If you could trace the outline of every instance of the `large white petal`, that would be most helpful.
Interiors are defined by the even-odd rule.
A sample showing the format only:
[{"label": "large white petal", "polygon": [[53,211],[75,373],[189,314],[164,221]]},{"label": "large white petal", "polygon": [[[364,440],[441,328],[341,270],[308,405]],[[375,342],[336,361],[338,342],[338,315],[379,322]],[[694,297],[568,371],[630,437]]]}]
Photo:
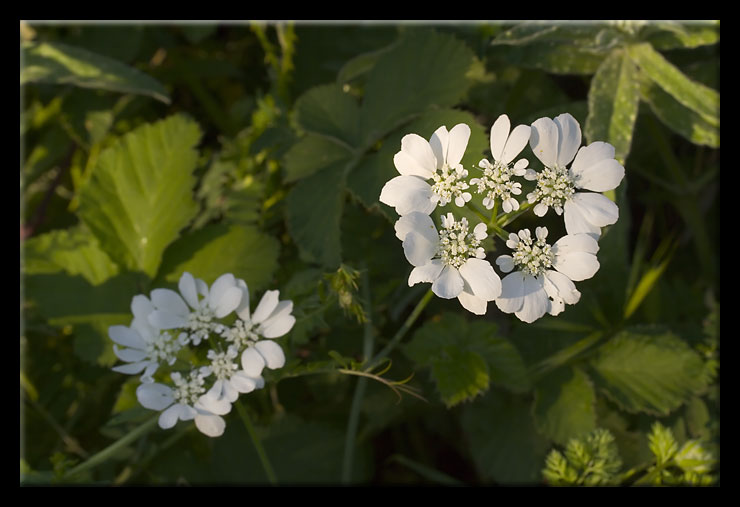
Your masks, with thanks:
[{"label": "large white petal", "polygon": [[501,162],[508,164],[520,154],[529,141],[531,133],[531,127],[527,125],[517,125],[511,133],[507,141],[504,149],[501,155]]},{"label": "large white petal", "polygon": [[625,172],[624,167],[614,158],[614,149],[610,144],[602,142],[595,142],[579,150],[571,167],[570,172],[575,181],[576,187],[597,192],[603,192],[616,188],[624,177]]},{"label": "large white petal", "polygon": [[498,297],[501,293],[502,288],[500,279],[489,262],[483,259],[471,258],[459,267],[459,272],[466,283],[472,289],[472,293],[477,297],[487,301],[491,301]]},{"label": "large white petal", "polygon": [[524,289],[524,275],[521,271],[516,271],[503,278],[502,283],[502,290],[500,296],[495,301],[498,308],[505,313],[513,313],[519,311],[523,305]]},{"label": "large white petal", "polygon": [[241,358],[241,362],[244,373],[250,377],[258,377],[260,376],[265,365],[265,361],[262,355],[253,347],[249,347],[243,351]]},{"label": "large white petal", "polygon": [[592,254],[584,252],[571,252],[564,255],[555,256],[553,263],[553,267],[558,271],[574,281],[580,281],[591,278],[598,270],[600,266],[599,262],[596,256]]},{"label": "large white petal", "polygon": [[126,347],[130,347],[136,349],[145,349],[146,344],[140,335],[135,331],[127,326],[119,325],[109,326],[109,337],[116,343]]},{"label": "large white petal", "polygon": [[174,427],[180,418],[180,416],[183,412],[182,405],[180,404],[176,404],[171,406],[160,414],[158,421],[159,426],[164,429],[168,429]]},{"label": "large white petal", "polygon": [[449,167],[454,167],[459,164],[463,157],[471,134],[471,129],[467,124],[461,123],[454,126],[449,133],[449,142],[447,150],[446,161]]},{"label": "large white petal", "polygon": [[431,217],[427,214],[419,212],[413,212],[400,217],[395,223],[394,228],[396,236],[399,240],[403,241],[409,232],[415,231],[427,237],[431,241],[438,240],[438,235],[437,230]]},{"label": "large white petal", "polygon": [[447,265],[443,269],[439,277],[432,283],[432,291],[439,297],[446,299],[451,299],[459,296],[462,291],[464,286],[464,282],[457,269],[451,266]]},{"label": "large white petal", "polygon": [[223,418],[217,415],[207,415],[199,414],[194,417],[196,426],[200,432],[210,437],[217,437],[222,435],[225,430],[225,422]]},{"label": "large white petal", "polygon": [[558,239],[552,246],[552,252],[555,256],[562,255],[573,252],[584,252],[594,254],[598,253],[599,247],[598,243],[590,234],[569,234]]},{"label": "large white petal", "polygon": [[440,259],[434,259],[422,266],[415,267],[411,272],[408,279],[408,285],[412,286],[418,283],[432,283],[439,277],[445,265]]},{"label": "large white petal", "polygon": [[136,391],[137,399],[141,405],[148,409],[155,410],[162,410],[172,404],[174,400],[172,389],[165,385],[157,383],[152,383],[148,384],[143,384],[139,385]]},{"label": "large white petal", "polygon": [[422,178],[415,176],[397,176],[386,182],[381,191],[379,201],[394,208],[399,215],[405,215],[415,211],[427,214],[431,213],[436,206],[436,201],[432,201],[433,192],[431,186]]},{"label": "large white petal", "polygon": [[[426,179],[430,177],[437,167],[435,153],[427,140],[416,134],[406,134],[401,141],[401,152],[417,163],[415,167],[404,167],[404,169],[412,169],[412,171],[407,173],[402,172],[402,170],[398,165],[396,166],[400,174],[415,174]],[[406,158],[401,161],[406,163]]]},{"label": "large white petal", "polygon": [[435,157],[435,170],[442,167],[447,159],[447,153],[449,142],[449,133],[446,126],[441,126],[434,132],[430,138],[429,143]]},{"label": "large white petal", "polygon": [[498,161],[502,160],[502,155],[509,136],[510,128],[510,120],[506,114],[501,114],[494,123],[491,128],[490,135],[490,147],[493,159]]},{"label": "large white petal", "polygon": [[602,194],[589,192],[578,192],[573,195],[569,201],[579,207],[585,219],[594,225],[601,227],[613,224],[618,220],[619,214],[618,206],[612,201]]},{"label": "large white petal", "polygon": [[242,295],[242,289],[238,287],[234,286],[226,289],[221,295],[221,296],[215,305],[211,302],[209,303],[214,311],[215,316],[218,318],[222,318],[238,308]]},{"label": "large white petal", "polygon": [[171,314],[185,316],[189,314],[190,310],[181,296],[173,290],[157,288],[151,291],[151,301],[157,310],[163,311]]},{"label": "large white petal", "polygon": [[232,385],[235,389],[241,393],[248,393],[256,389],[258,384],[257,379],[250,377],[242,371],[238,371],[232,375],[230,381]]},{"label": "large white petal", "polygon": [[147,351],[137,349],[129,348],[120,349],[116,344],[113,347],[115,355],[121,360],[129,363],[141,361],[148,357]]},{"label": "large white petal", "polygon": [[465,309],[476,315],[484,315],[487,311],[487,307],[488,301],[480,298],[464,290],[458,295],[458,300]]},{"label": "large white petal", "polygon": [[230,412],[231,408],[231,403],[225,398],[220,399],[208,393],[206,393],[199,398],[194,407],[201,415],[204,411],[219,415],[224,415]]},{"label": "large white petal", "polygon": [[563,274],[552,270],[547,270],[543,273],[545,278],[544,283],[545,290],[551,297],[556,295],[568,304],[574,304],[579,301],[581,294],[576,288],[575,285],[570,278]]},{"label": "large white petal", "polygon": [[184,272],[178,282],[178,288],[183,298],[191,308],[197,308],[199,305],[196,283],[194,277],[188,272]]},{"label": "large white petal", "polygon": [[533,322],[543,316],[548,310],[550,306],[548,297],[544,289],[543,279],[525,275],[523,283],[523,303],[521,309],[514,314],[524,322],[529,323]]},{"label": "large white petal", "polygon": [[275,369],[283,367],[285,363],[285,356],[283,350],[276,342],[269,340],[263,340],[256,343],[254,346],[263,357],[265,361],[266,366],[271,369]]},{"label": "large white petal", "polygon": [[537,120],[531,125],[530,146],[536,157],[547,167],[554,167],[557,161],[559,140],[559,133],[557,125],[549,118],[545,117]]},{"label": "large white petal", "polygon": [[188,320],[186,316],[171,313],[164,311],[156,310],[148,315],[148,322],[156,328],[165,330],[183,327],[187,324]]},{"label": "large white petal", "polygon": [[131,309],[135,319],[145,320],[152,311],[154,311],[154,307],[151,301],[144,295],[135,295],[132,299]]},{"label": "large white petal", "polygon": [[[295,316],[294,316],[289,313],[281,312],[274,316],[260,326],[260,333],[266,338],[274,339],[282,336],[289,332],[295,324],[296,320]],[[288,301],[282,301],[281,303],[291,303],[292,308],[292,302]]]},{"label": "large white petal", "polygon": [[246,321],[250,319],[250,300],[248,286],[244,280],[238,279],[237,282],[237,287],[239,287],[242,292],[240,303],[236,310],[235,310],[240,319]]},{"label": "large white petal", "polygon": [[218,277],[211,286],[209,292],[208,302],[211,309],[215,309],[218,305],[221,299],[229,288],[236,287],[236,280],[232,273],[227,273]]},{"label": "large white petal", "polygon": [[279,302],[279,290],[268,290],[263,295],[253,315],[252,320],[255,323],[260,323],[267,319],[273,312],[276,309]]},{"label": "large white petal", "polygon": [[428,236],[416,231],[411,231],[406,236],[402,244],[405,256],[410,263],[414,266],[424,266],[430,261],[437,251],[439,244],[438,239],[431,240]]},{"label": "large white petal", "polygon": [[400,174],[404,176],[416,176],[426,180],[432,177],[433,173],[434,167],[430,168],[423,167],[417,160],[407,153],[402,151],[400,151],[395,154],[393,159],[394,165]]},{"label": "large white petal", "polygon": [[133,375],[134,374],[138,374],[151,364],[151,361],[141,361],[137,362],[129,363],[113,367],[112,370],[120,373]]},{"label": "large white petal", "polygon": [[560,167],[564,167],[572,161],[580,147],[582,138],[580,126],[573,116],[568,113],[564,113],[553,119],[558,128],[559,135],[557,163]]},{"label": "large white petal", "polygon": [[564,205],[564,221],[566,230],[569,235],[582,234],[588,234],[593,235],[597,239],[600,235],[601,231],[600,227],[591,223],[584,214],[583,209],[571,200],[567,200]]}]

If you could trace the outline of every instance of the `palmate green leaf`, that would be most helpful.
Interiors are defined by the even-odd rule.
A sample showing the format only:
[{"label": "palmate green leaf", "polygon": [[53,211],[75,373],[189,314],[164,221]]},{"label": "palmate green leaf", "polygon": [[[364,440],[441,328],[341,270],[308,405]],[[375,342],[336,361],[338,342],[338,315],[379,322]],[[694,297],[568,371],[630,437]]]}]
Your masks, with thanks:
[{"label": "palmate green leaf", "polygon": [[406,354],[417,363],[431,368],[431,374],[443,402],[449,407],[474,398],[487,390],[491,382],[516,391],[526,390],[529,386],[526,370],[520,355],[510,342],[498,335],[496,326],[489,323],[479,322],[470,323],[458,314],[445,314],[438,320],[428,323],[416,332],[412,340],[404,349]]},{"label": "palmate green leaf", "polygon": [[352,154],[346,147],[329,138],[317,134],[309,133],[293,145],[285,154],[283,160],[285,171],[284,182],[290,183],[300,180],[313,174],[317,171],[335,164],[348,163]]},{"label": "palmate green leaf", "polygon": [[301,127],[308,131],[334,139],[350,147],[357,146],[359,139],[359,107],[355,98],[351,95],[342,91],[338,85],[331,84],[313,88],[301,96],[296,102],[296,118]]},{"label": "palmate green leaf", "polygon": [[197,213],[197,206],[193,198],[194,176],[198,155],[196,148],[202,133],[195,122],[182,116],[176,115],[156,123],[143,125],[123,137],[101,154],[90,178],[81,189],[79,215],[98,239],[101,247],[119,264],[131,270],[144,272],[152,278],[156,274],[164,250]]},{"label": "palmate green leaf", "polygon": [[20,76],[20,84],[37,83],[64,84],[124,93],[129,93],[149,96],[165,103],[170,102],[167,92],[162,84],[150,76],[134,68],[107,57],[80,48],[58,43],[39,43],[27,42],[22,44],[22,66]]},{"label": "palmate green leaf", "polygon": [[588,376],[581,370],[576,368],[559,368],[552,373],[542,378],[535,387],[535,400],[533,408],[534,421],[538,431],[556,443],[564,445],[571,439],[581,437],[596,429],[595,394]]},{"label": "palmate green leaf", "polygon": [[642,73],[682,105],[697,113],[710,125],[719,127],[719,92],[690,79],[658,52],[648,43],[628,45],[627,51],[630,58],[639,66]]},{"label": "palmate green leaf", "polygon": [[615,148],[615,158],[624,164],[630,150],[634,126],[638,111],[640,95],[638,72],[634,64],[623,50],[614,50],[601,64],[592,79],[588,97],[589,111],[585,127],[585,135],[588,142],[603,141],[612,144]]},{"label": "palmate green leaf", "polygon": [[628,412],[643,412],[656,415],[667,415],[692,397],[706,388],[709,380],[708,372],[700,356],[685,342],[671,332],[649,329],[635,328],[621,332],[600,348],[590,363],[591,377],[596,387]]}]

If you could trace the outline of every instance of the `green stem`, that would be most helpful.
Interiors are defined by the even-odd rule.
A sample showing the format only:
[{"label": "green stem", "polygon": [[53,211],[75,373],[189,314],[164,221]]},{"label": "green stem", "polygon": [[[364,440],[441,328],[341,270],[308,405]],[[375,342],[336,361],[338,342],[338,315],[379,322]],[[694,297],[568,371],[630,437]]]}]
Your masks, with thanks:
[{"label": "green stem", "polygon": [[251,421],[251,418],[241,402],[237,401],[235,405],[240,416],[249,434],[264,470],[271,485],[277,485],[277,479],[273,469],[264,449]]},{"label": "green stem", "polygon": [[503,213],[496,218],[496,226],[503,228],[510,223],[520,216],[529,209],[532,205],[532,203],[526,202],[521,204],[518,210],[512,213]]},{"label": "green stem", "polygon": [[434,294],[430,288],[413,310],[402,326],[384,348],[369,361],[366,367],[366,371],[368,371],[379,364],[395,347],[405,335],[426,306],[432,298]]},{"label": "green stem", "polygon": [[91,457],[87,460],[67,472],[66,476],[71,476],[79,474],[92,468],[106,461],[121,449],[125,447],[147,433],[157,425],[158,416],[155,416],[130,432],[126,435],[104,449]]},{"label": "green stem", "polygon": [[[349,416],[347,431],[345,437],[345,443],[342,470],[342,483],[346,484],[351,481],[352,473],[352,465],[354,458],[355,441],[359,424],[359,415],[368,379],[365,377],[359,377],[356,385]],[[363,356],[366,360],[371,356],[374,344],[372,325],[372,312],[367,269],[362,269],[362,292],[365,303],[365,311],[367,318],[364,323],[363,344]]]}]

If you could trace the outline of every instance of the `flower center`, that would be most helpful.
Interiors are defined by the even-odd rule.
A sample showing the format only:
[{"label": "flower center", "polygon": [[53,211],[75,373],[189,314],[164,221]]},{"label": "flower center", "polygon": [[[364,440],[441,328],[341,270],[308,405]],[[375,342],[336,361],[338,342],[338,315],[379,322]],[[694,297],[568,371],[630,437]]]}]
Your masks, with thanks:
[{"label": "flower center", "polygon": [[228,341],[232,343],[232,345],[239,349],[252,345],[260,339],[260,335],[256,332],[257,325],[250,320],[245,321],[241,319],[237,319],[232,327],[225,329],[221,332],[221,336]]},{"label": "flower center", "polygon": [[170,375],[175,385],[174,393],[173,397],[176,402],[191,405],[195,404],[202,393],[205,392],[204,382],[204,373],[198,369],[190,372],[186,380],[176,372]]},{"label": "flower center", "polygon": [[238,354],[236,347],[229,347],[226,352],[217,352],[214,350],[209,350],[207,356],[211,361],[210,367],[212,372],[218,380],[228,380],[238,369],[238,364],[236,364],[234,360]]},{"label": "flower center", "polygon": [[562,213],[562,207],[567,200],[571,198],[575,191],[574,183],[569,174],[567,169],[556,166],[552,168],[545,167],[543,171],[536,174],[537,186],[534,192],[528,194],[527,198],[530,203],[539,202],[544,205],[555,209],[558,214]]},{"label": "flower center", "polygon": [[434,183],[432,186],[432,191],[439,200],[438,204],[443,207],[454,199],[459,198],[464,199],[463,191],[468,189],[470,185],[464,180],[468,175],[468,171],[464,169],[461,164],[451,169],[445,162],[442,168],[436,171],[432,176]]},{"label": "flower center", "polygon": [[195,310],[189,314],[186,328],[190,331],[188,338],[192,340],[194,345],[198,345],[201,340],[207,339],[211,331],[220,332],[223,326],[218,323],[212,322],[214,315],[212,310],[206,306],[204,306]]},{"label": "flower center", "polygon": [[525,235],[520,234],[516,249],[512,256],[515,264],[524,272],[536,277],[551,267],[554,259],[554,255],[551,250],[551,246],[545,242],[545,238],[541,238],[533,239],[529,234]]},{"label": "flower center", "polygon": [[514,174],[513,169],[506,164],[494,160],[493,164],[484,158],[479,164],[483,172],[483,177],[471,179],[471,183],[477,185],[477,192],[480,194],[486,193],[482,203],[487,209],[491,209],[497,196],[503,201],[510,199],[512,194],[517,195],[521,194],[521,183],[510,180]]},{"label": "flower center", "polygon": [[440,240],[438,250],[436,254],[445,264],[458,268],[471,257],[479,257],[484,254],[484,250],[480,246],[481,240],[477,239],[472,231],[470,233],[467,219],[464,217],[459,221],[455,221],[449,213],[448,216],[442,218],[442,223],[443,227],[439,234]]},{"label": "flower center", "polygon": [[182,347],[182,343],[166,331],[161,331],[154,341],[147,344],[146,349],[149,359],[157,362],[161,362],[165,361],[172,365],[176,358],[175,356]]}]

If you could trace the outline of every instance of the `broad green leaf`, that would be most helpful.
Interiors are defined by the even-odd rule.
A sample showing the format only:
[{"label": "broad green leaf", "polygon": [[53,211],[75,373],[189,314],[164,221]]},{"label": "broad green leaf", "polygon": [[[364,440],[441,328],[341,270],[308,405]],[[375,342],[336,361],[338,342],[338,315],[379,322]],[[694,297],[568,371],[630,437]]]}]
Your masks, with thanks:
[{"label": "broad green leaf", "polygon": [[589,112],[585,127],[585,135],[588,142],[601,141],[607,142],[615,147],[615,158],[623,165],[630,151],[634,126],[638,111],[640,95],[637,68],[622,50],[615,50],[602,62],[592,80],[588,96]]},{"label": "broad green leaf", "polygon": [[118,274],[119,268],[100,247],[95,237],[83,226],[76,226],[66,230],[56,230],[28,239],[24,245],[24,272],[28,274],[51,273],[57,272],[62,270],[71,275],[80,275],[93,285],[97,285]]},{"label": "broad green leaf", "polygon": [[352,154],[346,147],[329,138],[310,133],[294,144],[284,155],[285,182],[292,182],[297,181],[333,164],[344,161],[348,161]]},{"label": "broad green leaf", "polygon": [[125,93],[147,95],[165,103],[170,102],[166,89],[155,79],[136,69],[104,56],[79,48],[59,43],[29,43],[22,44],[22,66],[20,76],[20,84],[35,83],[66,84],[87,88],[92,88]]},{"label": "broad green leaf", "polygon": [[628,45],[627,50],[629,55],[645,75],[684,106],[698,113],[708,123],[715,126],[719,126],[719,92],[690,79],[648,44],[643,44]]},{"label": "broad green leaf", "polygon": [[172,244],[164,254],[160,276],[165,282],[177,283],[184,271],[188,272],[210,284],[224,273],[232,273],[235,277],[245,280],[251,292],[260,290],[269,284],[278,265],[279,244],[276,239],[260,231],[255,226],[227,225],[218,224],[208,226],[183,236]]},{"label": "broad green leaf", "polygon": [[542,466],[549,446],[548,441],[536,432],[531,413],[531,403],[527,401],[492,390],[482,399],[466,406],[462,416],[462,424],[471,455],[479,472],[484,480],[509,485],[532,485],[540,482]]},{"label": "broad green leaf", "polygon": [[115,261],[131,270],[141,271],[152,277],[156,274],[164,250],[198,212],[193,197],[195,179],[193,175],[198,159],[197,145],[202,135],[198,125],[190,119],[177,115],[156,123],[144,125],[124,136],[101,154],[90,178],[80,190],[80,217],[100,241],[100,245]]},{"label": "broad green leaf", "polygon": [[653,112],[667,127],[695,144],[703,145],[718,149],[720,145],[719,126],[709,121],[700,114],[684,105],[650,79],[641,78],[640,92],[642,100],[648,103]]},{"label": "broad green leaf", "polygon": [[345,164],[340,163],[321,170],[299,181],[290,191],[287,198],[287,224],[291,235],[298,245],[302,258],[309,262],[314,262],[328,268],[337,268],[341,262],[340,222],[344,206]]},{"label": "broad green leaf", "polygon": [[658,422],[655,421],[648,436],[649,448],[655,457],[658,465],[667,463],[671,460],[678,450],[678,444],[675,439],[671,430],[665,427]]},{"label": "broad green leaf", "polygon": [[518,391],[526,390],[529,384],[524,364],[517,350],[505,339],[498,335],[496,326],[489,323],[479,322],[470,323],[457,314],[444,314],[441,319],[426,324],[416,332],[412,340],[405,348],[405,352],[412,360],[421,365],[430,367],[432,376],[442,399],[449,407],[475,397],[487,390],[490,382]]},{"label": "broad green leaf", "polygon": [[645,41],[650,43],[656,50],[666,50],[680,48],[692,48],[719,43],[719,21],[663,21],[650,23],[641,34]]},{"label": "broad green leaf", "polygon": [[589,364],[593,373],[591,377],[597,387],[626,411],[631,412],[644,412],[656,415],[667,415],[693,396],[707,387],[708,376],[701,357],[682,340],[671,332],[637,328],[620,332],[600,348]]},{"label": "broad green leaf", "polygon": [[368,76],[361,111],[361,136],[364,143],[370,144],[431,106],[443,107],[452,106],[463,97],[471,83],[466,75],[473,63],[473,53],[465,44],[450,35],[427,30],[409,30],[397,45],[381,56]]},{"label": "broad green leaf", "polygon": [[535,424],[539,432],[559,444],[564,445],[572,438],[578,438],[586,435],[596,428],[595,399],[595,393],[588,378],[584,372],[578,369],[561,368],[539,380],[534,389],[535,400],[533,410]]},{"label": "broad green leaf", "polygon": [[334,139],[352,148],[358,143],[359,123],[359,107],[355,98],[351,95],[342,91],[339,85],[326,85],[313,88],[301,96],[296,102],[295,106],[297,120],[301,127],[307,131]]}]

